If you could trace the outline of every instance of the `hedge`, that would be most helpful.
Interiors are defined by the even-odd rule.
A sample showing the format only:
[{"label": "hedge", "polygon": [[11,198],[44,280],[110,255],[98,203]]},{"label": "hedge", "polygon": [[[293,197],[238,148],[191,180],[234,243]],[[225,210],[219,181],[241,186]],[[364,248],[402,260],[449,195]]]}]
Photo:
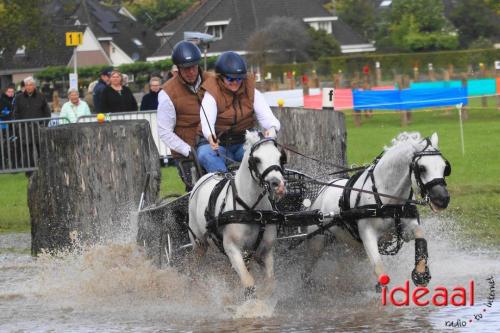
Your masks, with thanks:
[{"label": "hedge", "polygon": [[[168,59],[152,62],[137,62],[129,64],[123,64],[117,67],[122,73],[134,75],[135,81],[138,84],[143,84],[147,82],[152,74],[168,70],[172,67],[172,61]],[[47,82],[56,82],[67,81],[69,73],[73,72],[73,67],[57,66],[55,67],[49,67],[35,74],[35,77],[39,80]],[[98,66],[93,66],[78,68],[79,82],[80,85],[87,85],[88,83],[97,79],[101,70],[110,66],[108,65],[100,65]],[[207,67],[211,69],[214,65],[216,57],[209,57],[207,60]]]},{"label": "hedge", "polygon": [[340,71],[347,74],[352,74],[356,72],[361,72],[363,66],[368,65],[373,72],[375,66],[375,62],[379,62],[382,69],[386,75],[390,73],[394,70],[399,74],[411,74],[415,66],[419,67],[421,71],[427,71],[428,64],[432,63],[435,71],[446,69],[452,64],[457,71],[465,71],[471,64],[476,71],[480,63],[484,63],[486,69],[494,69],[494,61],[500,60],[500,49],[478,49],[476,50],[447,51],[435,52],[403,53],[393,54],[381,54],[375,53],[333,57],[324,57],[315,62],[301,63],[294,64],[268,65],[265,68],[265,72],[270,72],[274,78],[278,78],[282,76],[284,72],[293,71],[300,75],[311,72],[314,68],[319,75],[329,76]]}]

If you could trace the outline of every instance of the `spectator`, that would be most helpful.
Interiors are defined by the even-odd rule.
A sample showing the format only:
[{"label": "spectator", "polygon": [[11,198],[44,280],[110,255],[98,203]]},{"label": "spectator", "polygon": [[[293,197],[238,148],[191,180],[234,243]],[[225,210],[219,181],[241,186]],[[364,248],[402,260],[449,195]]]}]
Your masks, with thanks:
[{"label": "spectator", "polygon": [[167,74],[166,81],[170,80],[172,78],[176,75],[177,75],[178,69],[177,65],[174,64],[171,69]]},{"label": "spectator", "polygon": [[156,77],[154,77],[150,79],[149,86],[150,92],[144,95],[142,99],[140,109],[141,111],[152,110],[157,110],[158,106],[158,95],[161,87],[161,83],[160,78]]},{"label": "spectator", "polygon": [[88,105],[90,110],[95,113],[95,109],[94,105],[93,96],[94,89],[98,82],[97,80],[93,81],[89,84],[86,94],[85,92],[85,94],[84,99],[87,104]]},{"label": "spectator", "polygon": [[16,91],[14,95],[14,98],[12,102],[13,108],[15,104],[16,97],[21,94],[25,91],[25,88],[24,81],[21,81],[20,84],[20,90]]},{"label": "spectator", "polygon": [[102,94],[105,88],[109,85],[111,72],[112,72],[112,68],[106,68],[101,71],[99,80],[98,81],[93,90],[93,102],[95,113],[101,113],[101,100]]},{"label": "spectator", "polygon": [[25,91],[16,96],[13,111],[13,115],[14,119],[22,119],[45,118],[50,118],[51,114],[50,109],[44,95],[41,92],[37,91],[35,80],[31,77],[24,78]]},{"label": "spectator", "polygon": [[69,101],[64,104],[61,111],[60,118],[66,118],[72,123],[76,123],[79,116],[91,115],[88,105],[85,101],[80,100],[78,90],[74,88],[70,88],[68,91],[68,97]]},{"label": "spectator", "polygon": [[52,111],[56,113],[60,113],[61,111],[61,102],[59,97],[59,93],[56,91],[54,91],[52,97]]},{"label": "spectator", "polygon": [[[46,118],[50,118],[51,114],[49,106],[44,95],[37,90],[35,81],[31,76],[24,79],[25,88],[24,92],[16,96],[13,111],[13,118],[19,120],[25,119]],[[24,132],[18,132],[14,134],[22,140],[23,144],[17,145],[17,156],[22,159],[19,162],[21,167],[26,168],[34,168],[36,165],[37,156],[37,151],[39,151],[39,140],[38,135],[29,135],[29,133],[38,133],[39,126],[47,122],[45,121],[33,122],[34,121],[27,122]],[[29,171],[25,173],[28,178],[33,173]],[[29,136],[25,136],[27,132]]]},{"label": "spectator", "polygon": [[127,74],[126,74],[122,74],[122,86],[127,86],[128,88],[129,78]]},{"label": "spectator", "polygon": [[20,94],[22,94],[25,90],[25,84],[24,80],[20,82],[20,89],[15,93],[15,97]]},{"label": "spectator", "polygon": [[0,101],[0,120],[3,121],[7,121],[12,120],[13,101],[14,99],[15,90],[15,86],[13,85],[9,85],[5,91],[5,92],[1,94]]},{"label": "spectator", "polygon": [[[0,101],[0,122],[3,121],[8,121],[13,119],[12,115],[14,95],[15,93],[15,86],[13,85],[9,85],[5,91],[5,92],[1,94]],[[5,132],[6,131],[7,131],[8,124],[1,124],[1,130]]]},{"label": "spectator", "polygon": [[116,69],[112,71],[110,78],[110,85],[105,88],[102,93],[101,99],[100,112],[105,113],[122,112],[137,111],[138,107],[137,102],[131,91],[128,87],[122,85],[122,76],[120,72]]}]

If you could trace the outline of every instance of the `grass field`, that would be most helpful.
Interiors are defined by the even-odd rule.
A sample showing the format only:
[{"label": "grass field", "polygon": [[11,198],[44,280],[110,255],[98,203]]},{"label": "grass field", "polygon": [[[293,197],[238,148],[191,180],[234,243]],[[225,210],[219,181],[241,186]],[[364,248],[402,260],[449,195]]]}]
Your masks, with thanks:
[{"label": "grass field", "polygon": [[[413,122],[405,128],[401,128],[399,114],[392,112],[375,112],[372,118],[363,118],[362,127],[354,127],[354,123],[350,112],[346,112],[346,121],[348,136],[348,150],[347,154],[349,163],[361,164],[370,162],[392,138],[402,131],[420,131],[425,137],[437,131],[439,138],[439,145],[442,152],[452,165],[452,174],[447,180],[451,196],[451,203],[445,214],[467,227],[470,236],[480,238],[485,241],[500,244],[500,111],[496,106],[496,100],[492,97],[488,102],[489,108],[482,109],[478,99],[472,100],[468,108],[469,118],[464,124],[465,155],[462,155],[458,114],[456,109],[413,112]],[[0,232],[29,231],[29,214],[26,203],[27,180],[23,173],[15,175],[0,175]],[[184,192],[184,188],[174,167],[162,168],[161,196]]]}]

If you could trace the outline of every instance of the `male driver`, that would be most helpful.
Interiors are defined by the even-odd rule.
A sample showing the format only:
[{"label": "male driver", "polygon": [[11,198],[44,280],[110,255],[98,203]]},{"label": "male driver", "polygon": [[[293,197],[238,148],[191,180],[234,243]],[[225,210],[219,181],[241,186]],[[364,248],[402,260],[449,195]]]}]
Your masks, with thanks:
[{"label": "male driver", "polygon": [[201,53],[199,49],[195,44],[185,41],[181,41],[175,45],[172,55],[173,62],[178,68],[178,74],[166,82],[163,87],[158,96],[158,131],[162,141],[172,150],[172,155],[175,160],[187,189],[189,191],[192,184],[191,169],[190,163],[178,163],[188,158],[192,159],[192,150],[195,146],[197,135],[201,133],[200,122],[200,107],[203,96],[203,91],[200,84],[209,76],[200,69],[199,64],[201,60]]}]

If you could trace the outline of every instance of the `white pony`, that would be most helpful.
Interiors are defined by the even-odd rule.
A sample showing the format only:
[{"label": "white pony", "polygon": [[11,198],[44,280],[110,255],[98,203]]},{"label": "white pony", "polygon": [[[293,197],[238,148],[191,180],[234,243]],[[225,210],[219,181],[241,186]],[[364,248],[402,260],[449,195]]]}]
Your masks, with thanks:
[{"label": "white pony", "polygon": [[[329,186],[325,186],[310,208],[341,215],[341,223],[332,223],[326,232],[332,233],[335,241],[357,247],[363,246],[373,267],[376,277],[380,278],[385,272],[379,251],[384,254],[396,254],[403,243],[415,239],[415,268],[412,272],[412,280],[416,285],[426,286],[431,277],[427,263],[428,259],[427,246],[423,231],[420,225],[414,198],[414,191],[420,191],[421,196],[427,201],[434,212],[445,209],[450,199],[444,178],[451,173],[451,166],[442,156],[438,149],[438,137],[435,132],[430,138],[423,139],[419,133],[404,133],[398,135],[392,142],[392,146],[385,148],[383,153],[366,169],[350,179],[334,179],[330,183],[353,189],[345,193],[343,189]],[[306,282],[311,282],[310,275],[325,245],[325,235],[316,225],[308,228],[308,233],[314,232],[319,234],[307,241],[308,257],[305,276]],[[384,253],[384,243],[396,236],[396,249],[390,253]],[[378,193],[381,195],[357,191],[356,188]],[[380,292],[380,282],[375,287]]]},{"label": "white pony", "polygon": [[208,174],[199,179],[192,190],[189,203],[189,217],[190,237],[194,250],[200,257],[204,255],[209,244],[214,244],[224,251],[240,278],[241,282],[245,289],[245,298],[255,298],[255,280],[248,270],[245,263],[250,253],[265,269],[265,274],[267,282],[274,286],[273,247],[277,232],[277,225],[272,223],[266,225],[268,213],[275,211],[273,202],[282,198],[285,194],[285,182],[282,169],[286,156],[283,152],[279,150],[274,139],[264,138],[257,132],[247,131],[244,157],[234,177],[215,174]]}]

